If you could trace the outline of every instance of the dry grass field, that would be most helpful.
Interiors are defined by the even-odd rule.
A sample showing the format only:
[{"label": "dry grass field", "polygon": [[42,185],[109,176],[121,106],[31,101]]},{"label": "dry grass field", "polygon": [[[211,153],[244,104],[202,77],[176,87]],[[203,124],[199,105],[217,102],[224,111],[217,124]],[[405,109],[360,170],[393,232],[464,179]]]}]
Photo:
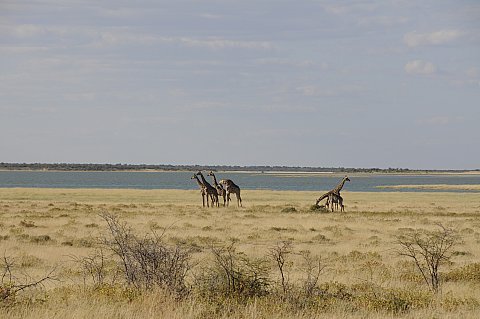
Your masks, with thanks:
[{"label": "dry grass field", "polygon": [[[287,191],[243,191],[244,207],[202,208],[199,191],[160,190],[46,189],[0,189],[0,250],[4,256],[2,267],[4,290],[9,285],[33,281],[44,276],[54,269],[55,280],[47,280],[40,286],[20,291],[15,295],[0,301],[0,318],[326,318],[480,318],[480,195],[473,193],[417,193],[385,192],[373,193],[343,192],[347,212],[330,213],[310,210],[320,193]],[[166,245],[188,247],[192,259],[185,279],[190,293],[181,298],[160,287],[144,290],[136,290],[122,282],[111,257],[106,262],[106,279],[99,286],[80,261],[86,256],[90,256],[101,247],[102,239],[110,236],[105,219],[100,216],[103,211],[112,214],[128,225],[139,238],[155,233],[160,234]],[[268,280],[264,295],[245,298],[214,297],[196,281],[212,262],[212,247],[227,247],[233,243],[238,256],[243,256],[252,262],[261,261]],[[452,258],[440,267],[442,286],[437,294],[432,293],[410,259],[399,255],[398,236],[415,229],[436,230],[439,223],[454,230],[460,240],[452,249]],[[286,242],[290,244],[283,269],[286,281],[282,286],[278,265],[271,257],[272,249]],[[318,273],[318,278],[307,293],[303,290]],[[12,262],[8,272],[3,271],[8,262]],[[288,287],[289,297],[282,287]],[[15,277],[9,281],[10,271]]]}]

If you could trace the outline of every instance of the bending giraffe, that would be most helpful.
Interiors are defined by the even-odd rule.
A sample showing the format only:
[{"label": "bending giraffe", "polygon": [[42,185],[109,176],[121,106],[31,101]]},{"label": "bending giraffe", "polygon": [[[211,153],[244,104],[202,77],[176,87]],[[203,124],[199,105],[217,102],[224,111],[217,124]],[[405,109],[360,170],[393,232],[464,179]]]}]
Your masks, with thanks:
[{"label": "bending giraffe", "polygon": [[209,205],[209,201],[208,203],[209,197],[210,197],[212,201],[212,207],[216,205],[217,206],[219,206],[218,199],[218,194],[216,188],[215,189],[212,185],[208,183],[201,172],[202,171],[200,171],[195,174],[198,176],[200,176],[201,180],[201,182],[203,185],[205,189],[207,196],[207,208]]},{"label": "bending giraffe", "polygon": [[344,211],[343,198],[339,195],[336,194],[331,191],[329,191],[317,199],[316,204],[318,207],[319,202],[326,198],[327,199],[325,205],[326,209],[331,209],[332,213],[336,207],[337,210],[339,205],[342,212]]},{"label": "bending giraffe", "polygon": [[326,206],[328,207],[329,205],[333,213],[334,209],[334,204],[336,204],[338,210],[338,204],[340,204],[341,211],[344,211],[343,200],[343,199],[340,194],[340,192],[344,186],[345,182],[350,180],[346,175],[339,184],[334,188],[317,199],[316,204],[317,205],[322,200],[326,198],[327,198]]},{"label": "bending giraffe", "polygon": [[[213,181],[213,183],[217,191],[218,196],[222,196],[223,198],[223,206],[226,206],[227,196],[226,190],[222,185],[217,182],[216,177],[213,172],[214,171],[210,171],[207,176],[211,176]],[[229,197],[228,200],[230,200]]]}]

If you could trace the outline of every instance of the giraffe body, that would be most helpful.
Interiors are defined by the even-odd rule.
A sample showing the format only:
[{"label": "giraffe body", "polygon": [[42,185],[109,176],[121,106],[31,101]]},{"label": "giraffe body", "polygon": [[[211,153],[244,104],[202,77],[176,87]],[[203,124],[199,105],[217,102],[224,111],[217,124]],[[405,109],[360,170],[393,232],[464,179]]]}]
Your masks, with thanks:
[{"label": "giraffe body", "polygon": [[207,203],[207,208],[209,205],[209,196],[211,199],[212,203],[212,207],[216,205],[219,206],[218,201],[218,196],[217,189],[207,182],[202,173],[200,171],[195,174],[198,176],[200,176],[201,180],[201,183],[204,185],[206,193]]},{"label": "giraffe body", "polygon": [[242,207],[242,200],[240,194],[240,187],[235,184],[232,180],[228,179],[223,179],[218,182],[222,185],[223,185],[226,190],[227,202],[227,207],[229,204],[230,198],[230,194],[234,193],[236,195],[237,201],[237,206]]},{"label": "giraffe body", "polygon": [[214,171],[210,171],[208,175],[208,176],[212,176],[212,179],[215,187],[217,191],[218,196],[222,196],[223,198],[223,206],[226,206],[227,194],[226,190],[222,185],[217,182],[216,177],[213,172]]}]

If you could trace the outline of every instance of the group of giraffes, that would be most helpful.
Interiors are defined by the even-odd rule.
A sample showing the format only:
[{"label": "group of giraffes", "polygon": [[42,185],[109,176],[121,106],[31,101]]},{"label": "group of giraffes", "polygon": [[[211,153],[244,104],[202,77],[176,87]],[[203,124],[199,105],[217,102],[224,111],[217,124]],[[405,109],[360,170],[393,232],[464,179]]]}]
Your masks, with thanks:
[{"label": "group of giraffes", "polygon": [[237,200],[237,206],[242,206],[242,200],[240,194],[240,187],[235,184],[232,180],[228,179],[223,179],[218,182],[212,170],[208,174],[209,177],[211,175],[214,186],[211,185],[205,178],[201,171],[199,171],[190,178],[195,179],[200,189],[200,192],[202,196],[202,203],[205,208],[205,198],[206,200],[206,206],[209,207],[209,198],[211,201],[211,207],[217,206],[218,208],[220,205],[219,201],[219,197],[223,197],[223,206],[228,206],[230,201],[230,194],[235,193]]},{"label": "group of giraffes", "polygon": [[339,205],[342,212],[344,211],[343,199],[340,193],[346,181],[350,181],[350,180],[346,175],[342,180],[336,187],[319,197],[316,202],[317,207],[319,202],[326,198],[327,200],[325,206],[328,210],[329,206],[332,212],[333,212],[335,207],[338,210]]},{"label": "group of giraffes", "polygon": [[[240,194],[240,187],[235,184],[231,179],[223,179],[218,182],[214,173],[211,170],[207,175],[212,177],[214,187],[207,181],[200,170],[191,177],[191,179],[195,179],[200,189],[200,192],[202,196],[202,201],[203,207],[210,206],[209,200],[211,200],[211,207],[220,206],[219,198],[223,196],[223,206],[228,206],[230,201],[230,194],[235,194],[237,199],[237,206],[242,206],[242,200]],[[325,208],[330,209],[332,212],[340,207],[340,211],[344,211],[343,199],[340,193],[344,186],[345,182],[350,181],[347,175],[342,180],[336,187],[319,197],[316,201],[316,206],[318,206],[319,202],[326,198]]]}]

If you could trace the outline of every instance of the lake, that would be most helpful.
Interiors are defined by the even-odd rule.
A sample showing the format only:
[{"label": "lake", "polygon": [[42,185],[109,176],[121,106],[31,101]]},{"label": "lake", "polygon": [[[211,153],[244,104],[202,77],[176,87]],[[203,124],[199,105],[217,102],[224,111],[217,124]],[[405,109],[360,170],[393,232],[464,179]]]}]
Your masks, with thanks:
[{"label": "lake", "polygon": [[[194,172],[87,172],[39,171],[0,171],[0,188],[24,187],[43,188],[122,188],[145,189],[181,189],[185,190],[198,188],[196,182],[190,179]],[[233,180],[243,189],[295,190],[302,191],[315,191],[328,190],[336,186],[343,177],[339,175],[298,173],[219,172],[216,179],[228,178]],[[351,182],[346,183],[344,191],[379,192],[399,191],[399,189],[387,189],[379,188],[376,186],[409,185],[436,184],[459,185],[480,185],[480,175],[387,175],[383,174],[375,175],[354,175],[350,176]],[[438,190],[400,189],[402,191],[427,191],[434,192]],[[210,183],[210,178],[206,177]]]}]

